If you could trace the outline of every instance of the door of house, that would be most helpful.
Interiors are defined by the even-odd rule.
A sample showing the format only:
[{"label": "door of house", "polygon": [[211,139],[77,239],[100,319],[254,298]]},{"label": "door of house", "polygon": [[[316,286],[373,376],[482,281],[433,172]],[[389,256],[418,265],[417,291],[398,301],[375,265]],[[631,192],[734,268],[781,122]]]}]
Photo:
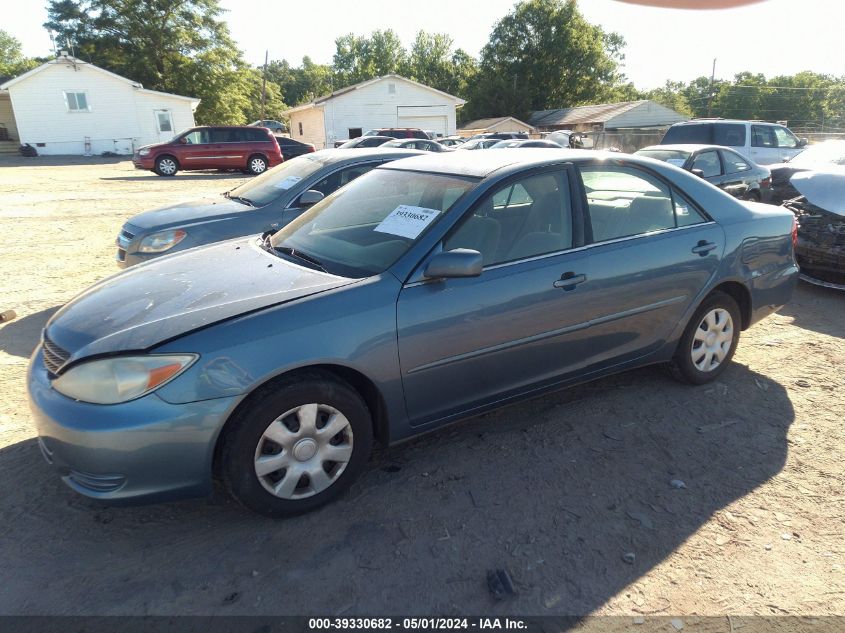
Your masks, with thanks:
[{"label": "door of house", "polygon": [[171,140],[175,134],[173,127],[173,123],[171,114],[169,110],[154,110],[159,141],[160,142],[165,142]]}]

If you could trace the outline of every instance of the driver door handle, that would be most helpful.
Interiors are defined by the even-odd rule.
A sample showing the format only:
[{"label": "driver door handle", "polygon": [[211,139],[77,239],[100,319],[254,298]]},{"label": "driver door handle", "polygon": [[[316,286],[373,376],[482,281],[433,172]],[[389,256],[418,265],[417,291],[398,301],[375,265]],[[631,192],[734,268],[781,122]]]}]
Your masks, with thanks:
[{"label": "driver door handle", "polygon": [[717,244],[703,240],[700,240],[696,246],[692,248],[692,252],[701,256],[705,256],[711,251],[717,248]]},{"label": "driver door handle", "polygon": [[560,279],[555,281],[552,285],[556,288],[559,288],[565,291],[573,290],[579,284],[585,282],[587,278],[585,274],[577,274],[574,272],[570,271],[561,275]]}]

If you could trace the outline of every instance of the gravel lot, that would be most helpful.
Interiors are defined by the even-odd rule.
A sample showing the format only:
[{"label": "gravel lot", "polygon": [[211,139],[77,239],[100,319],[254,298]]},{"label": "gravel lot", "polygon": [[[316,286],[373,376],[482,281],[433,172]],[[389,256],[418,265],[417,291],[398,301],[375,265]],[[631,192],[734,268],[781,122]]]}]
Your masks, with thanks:
[{"label": "gravel lot", "polygon": [[[845,614],[843,448],[845,340],[845,294],[801,284],[791,305],[744,334],[734,363],[716,384],[695,388],[678,385],[655,368],[635,371],[500,410],[375,455],[366,474],[341,501],[308,516],[276,522],[248,514],[222,497],[144,507],[106,507],[70,492],[42,460],[35,442],[24,390],[25,366],[43,325],[56,308],[95,281],[116,272],[113,241],[122,222],[134,213],[170,202],[220,192],[240,182],[241,174],[190,173],[167,179],[134,170],[129,162],[112,159],[2,158],[0,164],[0,223],[3,235],[0,310],[15,309],[19,317],[0,330],[0,614],[451,614],[782,615]],[[494,603],[485,584],[487,569],[507,568],[519,594]],[[672,479],[683,480],[685,489],[671,487]]]}]

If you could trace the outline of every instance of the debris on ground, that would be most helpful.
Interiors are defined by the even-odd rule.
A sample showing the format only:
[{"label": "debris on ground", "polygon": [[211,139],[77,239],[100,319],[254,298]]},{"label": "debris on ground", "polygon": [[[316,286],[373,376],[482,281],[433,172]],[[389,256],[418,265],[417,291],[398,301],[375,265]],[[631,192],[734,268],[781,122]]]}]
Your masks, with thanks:
[{"label": "debris on ground", "polygon": [[517,595],[513,582],[507,570],[503,569],[496,569],[487,571],[487,583],[488,589],[492,597],[497,601],[501,601],[509,597]]},{"label": "debris on ground", "polygon": [[636,559],[635,553],[631,552],[627,552],[622,555],[622,559],[625,563],[629,564],[633,564],[635,561],[635,557]]},{"label": "debris on ground", "polygon": [[679,479],[674,479],[670,481],[670,484],[673,488],[678,489],[685,489],[687,488],[686,484],[681,480]]}]

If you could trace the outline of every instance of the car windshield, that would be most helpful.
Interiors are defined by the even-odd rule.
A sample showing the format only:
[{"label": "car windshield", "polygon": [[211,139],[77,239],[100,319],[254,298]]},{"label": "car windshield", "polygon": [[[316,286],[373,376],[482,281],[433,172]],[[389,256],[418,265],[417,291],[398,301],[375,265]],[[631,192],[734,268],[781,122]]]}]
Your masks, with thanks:
[{"label": "car windshield", "polygon": [[255,206],[263,206],[275,200],[297,184],[301,180],[315,173],[326,165],[328,161],[319,154],[310,154],[297,157],[285,162],[261,175],[254,178],[228,192],[229,196],[245,199]]},{"label": "car windshield", "polygon": [[650,149],[645,149],[635,152],[636,155],[650,158],[670,163],[678,166],[682,166],[690,156],[690,152],[678,150]]},{"label": "car windshield", "polygon": [[845,165],[845,141],[830,141],[811,146],[801,152],[791,159],[790,163],[797,165],[808,165],[822,163],[826,163],[840,165]]},{"label": "car windshield", "polygon": [[395,140],[391,141],[387,141],[381,146],[387,148],[394,147],[402,147],[403,145],[406,141],[402,140]]},{"label": "car windshield", "polygon": [[333,193],[275,234],[269,242],[278,253],[312,262],[330,273],[348,277],[360,278],[381,273],[406,253],[419,238],[434,226],[460,197],[475,185],[476,179],[445,175],[387,169],[376,169],[358,178],[347,186]]}]

